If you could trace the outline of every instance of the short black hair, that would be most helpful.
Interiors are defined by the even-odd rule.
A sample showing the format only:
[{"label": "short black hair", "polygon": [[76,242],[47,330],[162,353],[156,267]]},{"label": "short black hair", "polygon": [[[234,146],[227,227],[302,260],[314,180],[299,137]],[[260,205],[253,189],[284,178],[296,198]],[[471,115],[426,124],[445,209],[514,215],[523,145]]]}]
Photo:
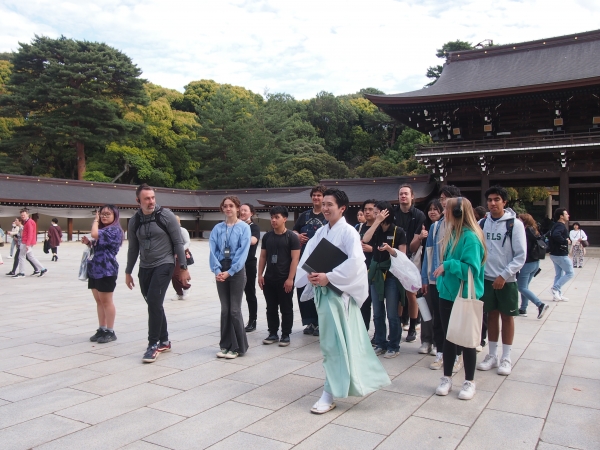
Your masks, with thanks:
[{"label": "short black hair", "polygon": [[375,206],[377,204],[377,200],[373,199],[369,199],[365,201],[364,201],[362,205],[361,210],[363,210],[363,212],[367,204],[373,204]]},{"label": "short black hair", "polygon": [[486,190],[485,195],[486,200],[491,194],[496,194],[500,196],[504,202],[508,201],[508,191],[503,187],[499,185],[495,185]]},{"label": "short black hair", "polygon": [[380,212],[384,210],[388,210],[388,216],[382,223],[386,224],[390,224],[394,223],[395,217],[393,208],[391,204],[387,201],[379,201],[375,206]]},{"label": "short black hair", "polygon": [[575,222],[572,224],[573,228],[576,224],[580,229],[582,227],[580,226],[579,222]]},{"label": "short black hair", "polygon": [[310,192],[310,196],[312,197],[312,196],[315,192],[319,192],[325,195],[324,192],[328,189],[324,186],[322,185],[318,185],[314,187],[313,187]]},{"label": "short black hair", "polygon": [[475,208],[474,209],[475,213],[481,218],[482,218],[486,216],[487,212],[486,208],[483,206],[479,206]]},{"label": "short black hair", "polygon": [[323,196],[334,196],[336,203],[339,208],[344,207],[348,208],[349,204],[349,198],[345,192],[336,188],[328,188],[323,194]]},{"label": "short black hair", "polygon": [[50,221],[57,224],[58,224],[58,219],[56,218],[54,218]]},{"label": "short black hair", "polygon": [[276,205],[278,206],[273,206],[270,210],[270,216],[273,216],[278,214],[286,218],[288,217],[288,211],[287,207],[280,205]]},{"label": "short black hair", "polygon": [[253,205],[249,203],[243,203],[242,205],[248,206],[249,209],[252,215],[256,214],[255,213],[255,209]]},{"label": "short black hair", "polygon": [[558,221],[565,211],[568,211],[564,208],[559,207],[554,210],[554,214],[553,215],[554,221]]},{"label": "short black hair", "polygon": [[440,188],[440,190],[439,195],[443,194],[448,198],[454,198],[459,197],[461,196],[461,192],[459,188],[453,185],[445,185]]},{"label": "short black hair", "polygon": [[435,199],[430,200],[425,211],[425,213],[429,212],[432,206],[434,206],[434,207],[440,214],[443,213],[443,208],[441,203],[437,198]]},{"label": "short black hair", "polygon": [[139,198],[141,191],[146,190],[150,190],[155,191],[154,188],[150,187],[147,183],[143,183],[136,188],[136,198]]}]

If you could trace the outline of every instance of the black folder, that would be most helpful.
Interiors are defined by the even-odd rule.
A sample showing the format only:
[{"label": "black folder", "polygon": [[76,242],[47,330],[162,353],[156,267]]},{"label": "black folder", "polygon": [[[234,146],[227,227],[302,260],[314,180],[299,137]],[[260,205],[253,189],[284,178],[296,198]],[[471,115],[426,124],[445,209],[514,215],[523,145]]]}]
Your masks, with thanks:
[{"label": "black folder", "polygon": [[[308,273],[328,273],[348,259],[348,255],[325,238],[322,238],[301,268]],[[339,295],[342,295],[342,291],[330,283],[326,286],[331,289]]]}]

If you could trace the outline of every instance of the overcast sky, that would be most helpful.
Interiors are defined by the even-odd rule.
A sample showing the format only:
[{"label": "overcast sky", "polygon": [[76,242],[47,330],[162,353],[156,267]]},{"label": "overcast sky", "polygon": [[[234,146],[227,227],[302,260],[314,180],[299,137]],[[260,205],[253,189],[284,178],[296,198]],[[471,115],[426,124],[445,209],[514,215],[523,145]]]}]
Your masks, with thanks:
[{"label": "overcast sky", "polygon": [[428,66],[441,63],[435,56],[436,49],[447,41],[459,39],[477,43],[489,38],[498,43],[512,43],[600,29],[600,0],[397,0],[299,0],[91,0],[0,0],[0,51],[18,50],[18,42],[30,42],[35,34],[56,37],[61,35],[78,40],[102,41],[126,53],[143,71],[143,77],[156,84],[180,90],[190,81],[205,79],[242,86],[257,93],[286,92],[299,99],[310,98],[322,90],[338,95],[352,93],[366,87],[375,87],[389,94],[419,89],[428,81],[424,75]]}]

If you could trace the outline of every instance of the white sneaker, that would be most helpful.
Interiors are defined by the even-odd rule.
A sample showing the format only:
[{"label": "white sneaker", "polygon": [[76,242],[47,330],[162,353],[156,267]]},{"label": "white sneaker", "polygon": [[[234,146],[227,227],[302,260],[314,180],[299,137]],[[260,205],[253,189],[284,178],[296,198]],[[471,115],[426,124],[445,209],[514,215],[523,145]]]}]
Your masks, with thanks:
[{"label": "white sneaker", "polygon": [[436,358],[434,362],[429,365],[430,369],[434,370],[438,370],[442,368],[443,368],[443,354],[441,353],[437,353]]},{"label": "white sneaker", "polygon": [[432,344],[425,342],[423,342],[420,347],[418,351],[419,354],[427,354],[430,352],[432,348]]},{"label": "white sneaker", "polygon": [[553,301],[562,301],[562,299],[559,291],[553,288],[550,289],[553,297]]},{"label": "white sneaker", "polygon": [[182,299],[184,300],[188,298],[189,298],[190,294],[190,292],[191,288],[187,289],[183,289],[183,294]]},{"label": "white sneaker", "polygon": [[481,352],[483,349],[482,345],[478,345],[476,348],[476,352]]},{"label": "white sneaker", "polygon": [[175,301],[183,300],[185,298],[181,295],[177,295],[170,300]]},{"label": "white sneaker", "polygon": [[563,296],[562,292],[559,291],[559,293],[561,301],[563,301],[568,302],[569,300],[569,298]]},{"label": "white sneaker", "polygon": [[476,391],[475,387],[475,383],[470,381],[465,380],[462,386],[462,388],[458,395],[458,398],[464,400],[468,400],[472,399]]},{"label": "white sneaker", "polygon": [[435,345],[433,345],[430,350],[429,355],[433,356],[437,356],[437,349]]},{"label": "white sneaker", "polygon": [[391,350],[388,349],[386,353],[385,353],[383,357],[389,359],[397,357],[399,355],[399,351],[395,351]]},{"label": "white sneaker", "polygon": [[506,358],[502,359],[499,366],[496,372],[500,375],[506,376],[510,375],[512,368],[512,364],[510,360]]},{"label": "white sneaker", "polygon": [[403,325],[402,329],[405,331],[408,331],[409,329],[409,324],[405,324],[407,325]]},{"label": "white sneaker", "polygon": [[456,357],[455,362],[453,366],[453,374],[456,373],[462,369],[464,365],[463,360],[463,358],[462,353],[461,355]]},{"label": "white sneaker", "polygon": [[436,388],[436,395],[442,396],[446,396],[452,389],[452,379],[449,377],[443,376],[445,377],[441,377],[440,381],[440,385]]},{"label": "white sneaker", "polygon": [[488,354],[483,361],[478,364],[477,367],[478,370],[486,371],[496,367],[498,367],[498,360],[497,356],[489,354]]}]

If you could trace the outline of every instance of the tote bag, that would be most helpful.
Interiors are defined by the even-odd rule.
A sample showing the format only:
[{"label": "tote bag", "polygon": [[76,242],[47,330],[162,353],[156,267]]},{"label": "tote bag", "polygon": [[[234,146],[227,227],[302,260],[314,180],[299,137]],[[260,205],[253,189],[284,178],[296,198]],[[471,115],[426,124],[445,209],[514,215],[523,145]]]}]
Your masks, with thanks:
[{"label": "tote bag", "polygon": [[468,275],[468,299],[462,298],[463,286],[462,282],[451,312],[446,338],[449,341],[466,348],[474,348],[480,345],[483,315],[483,302],[476,298],[473,276],[469,268]]}]

